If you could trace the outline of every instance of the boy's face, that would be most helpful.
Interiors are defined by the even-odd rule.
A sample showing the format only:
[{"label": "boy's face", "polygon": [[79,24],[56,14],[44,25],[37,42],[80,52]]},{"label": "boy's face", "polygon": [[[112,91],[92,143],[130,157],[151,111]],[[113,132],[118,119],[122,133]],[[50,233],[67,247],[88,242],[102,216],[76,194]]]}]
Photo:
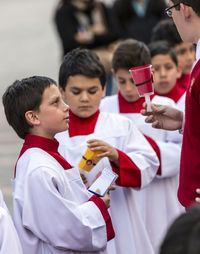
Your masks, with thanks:
[{"label": "boy's face", "polygon": [[181,72],[179,67],[176,66],[176,65],[168,54],[166,55],[159,54],[153,57],[152,58],[152,62],[154,81],[154,88],[156,92],[162,95],[166,94],[171,91],[176,83],[177,77],[178,79],[181,75]]},{"label": "boy's face", "polygon": [[32,133],[48,138],[54,138],[55,134],[59,132],[61,132],[67,129],[68,129],[69,117],[69,106],[65,104],[63,100],[60,92],[57,86],[55,85],[50,85],[52,86],[46,88],[42,96],[42,101],[38,111],[36,113],[39,121],[38,124],[38,129],[39,133]]},{"label": "boy's face", "polygon": [[87,118],[94,114],[98,109],[100,104],[101,99],[105,96],[105,86],[103,90],[99,79],[100,78],[95,78],[87,77],[83,75],[77,75],[73,76],[69,76],[65,90],[64,92],[61,88],[61,92],[64,100],[66,100],[72,112],[77,116],[81,118]]},{"label": "boy's face", "polygon": [[135,86],[131,75],[128,70],[122,69],[118,69],[115,73],[113,70],[114,77],[121,94],[126,101],[130,102],[134,102],[138,100],[139,98],[139,97],[136,86]]},{"label": "boy's face", "polygon": [[176,45],[174,48],[177,54],[178,60],[179,65],[182,69],[183,74],[189,74],[191,72],[192,66],[195,60],[195,49],[193,45],[194,44],[183,42],[181,43]]}]

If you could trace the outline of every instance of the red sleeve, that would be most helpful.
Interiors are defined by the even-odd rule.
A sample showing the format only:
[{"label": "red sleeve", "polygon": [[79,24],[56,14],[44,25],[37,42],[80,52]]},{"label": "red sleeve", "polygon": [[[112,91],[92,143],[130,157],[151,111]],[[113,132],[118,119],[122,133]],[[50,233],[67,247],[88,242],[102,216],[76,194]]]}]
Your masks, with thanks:
[{"label": "red sleeve", "polygon": [[153,139],[148,136],[144,135],[147,140],[153,149],[156,153],[157,156],[159,160],[160,165],[157,171],[157,175],[161,175],[161,155],[160,150],[157,144]]},{"label": "red sleeve", "polygon": [[101,212],[103,217],[106,224],[107,235],[107,239],[108,241],[115,237],[115,234],[112,223],[111,218],[103,201],[103,200],[96,195],[94,195],[88,200],[94,202]]},{"label": "red sleeve", "polygon": [[141,174],[140,170],[134,163],[131,159],[129,159],[131,158],[121,151],[117,149],[119,156],[119,168],[118,168],[113,164],[115,163],[111,163],[112,169],[119,177],[117,178],[116,183],[117,185],[125,187],[140,187],[141,185]]}]

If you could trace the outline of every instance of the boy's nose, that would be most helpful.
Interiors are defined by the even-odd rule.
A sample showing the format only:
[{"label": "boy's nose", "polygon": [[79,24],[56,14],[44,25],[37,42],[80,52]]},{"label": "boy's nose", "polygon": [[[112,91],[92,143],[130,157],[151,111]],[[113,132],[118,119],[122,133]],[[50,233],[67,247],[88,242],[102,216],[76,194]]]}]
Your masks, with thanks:
[{"label": "boy's nose", "polygon": [[165,68],[161,68],[160,70],[160,74],[161,76],[165,76],[166,75],[166,71]]},{"label": "boy's nose", "polygon": [[133,88],[134,84],[131,82],[127,82],[126,87],[126,91],[131,91]]},{"label": "boy's nose", "polygon": [[82,92],[81,95],[80,99],[82,100],[80,101],[87,101],[88,100],[88,96],[87,92]]}]

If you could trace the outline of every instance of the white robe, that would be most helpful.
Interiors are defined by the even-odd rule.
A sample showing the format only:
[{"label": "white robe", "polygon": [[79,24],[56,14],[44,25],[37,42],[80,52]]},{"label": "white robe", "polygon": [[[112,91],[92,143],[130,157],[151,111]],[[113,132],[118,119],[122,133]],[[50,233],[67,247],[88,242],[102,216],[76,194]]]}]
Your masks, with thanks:
[{"label": "white robe", "polygon": [[180,110],[184,112],[185,110],[185,103],[186,91],[179,99],[176,103],[176,107]]},{"label": "white robe", "polygon": [[[120,114],[127,117],[132,120],[135,125],[146,135],[155,140],[159,148],[161,155],[161,176],[157,175],[149,185],[145,189],[138,191],[137,200],[140,204],[140,212],[143,216],[143,219],[155,252],[158,253],[159,247],[168,227],[172,222],[180,213],[184,212],[184,208],[179,204],[177,197],[177,193],[180,161],[181,145],[182,136],[176,131],[168,131],[152,128],[151,124],[145,123],[145,117],[138,113],[130,113],[126,114]],[[115,95],[106,97],[101,101],[100,110],[103,111],[115,113],[119,113],[118,95]],[[175,103],[169,98],[158,96],[154,96],[151,103],[167,105],[175,107]]]},{"label": "white robe", "polygon": [[22,250],[20,241],[19,239],[15,228],[11,217],[4,201],[3,198],[1,191],[0,192],[0,254],[22,254]]},{"label": "white robe", "polygon": [[[116,148],[126,153],[131,159],[141,170],[141,188],[149,184],[155,176],[158,166],[158,159],[154,151],[144,137],[132,123],[131,121],[119,115],[100,112],[95,128],[94,133],[87,135],[69,137],[68,131],[63,132],[56,135],[56,138],[59,142],[59,151],[71,164],[77,166],[87,147],[87,141],[91,139],[100,139],[110,144]],[[132,194],[132,188],[127,188],[117,186],[115,191],[112,191],[110,195],[111,199],[111,204],[110,211],[114,229],[115,231],[115,238],[109,242],[107,248],[109,254],[124,254],[128,253],[135,254],[149,254],[153,253],[153,250],[139,212],[137,203]],[[99,171],[106,167],[111,167],[108,158],[103,158],[98,163],[90,172],[85,173],[89,184]],[[131,196],[131,208],[128,201]]]},{"label": "white robe", "polygon": [[19,235],[22,240],[22,245],[24,253],[29,254],[63,254],[86,253],[95,254],[106,253],[107,235],[105,222],[99,208],[91,201],[87,202],[91,196],[84,186],[80,177],[79,170],[76,168],[65,170],[53,157],[43,150],[39,148],[32,148],[25,151],[23,155],[18,159],[16,170],[16,177],[13,182],[14,192],[13,196],[14,202],[14,220]]}]

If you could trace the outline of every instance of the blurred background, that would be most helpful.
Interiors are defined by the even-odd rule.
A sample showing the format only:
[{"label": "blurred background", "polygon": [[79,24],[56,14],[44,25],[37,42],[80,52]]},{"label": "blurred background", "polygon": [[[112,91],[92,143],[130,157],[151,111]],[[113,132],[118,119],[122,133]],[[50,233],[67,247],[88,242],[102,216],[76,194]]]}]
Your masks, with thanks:
[{"label": "blurred background", "polygon": [[[19,79],[33,75],[45,75],[57,80],[57,74],[60,61],[60,44],[58,40],[57,35],[54,29],[53,21],[52,17],[57,0],[0,0],[0,85],[0,98],[5,90],[14,80]],[[4,198],[9,209],[12,213],[12,190],[10,180],[13,175],[15,163],[23,140],[17,137],[15,133],[7,123],[4,115],[2,101],[0,104],[0,188],[3,192]]]}]

